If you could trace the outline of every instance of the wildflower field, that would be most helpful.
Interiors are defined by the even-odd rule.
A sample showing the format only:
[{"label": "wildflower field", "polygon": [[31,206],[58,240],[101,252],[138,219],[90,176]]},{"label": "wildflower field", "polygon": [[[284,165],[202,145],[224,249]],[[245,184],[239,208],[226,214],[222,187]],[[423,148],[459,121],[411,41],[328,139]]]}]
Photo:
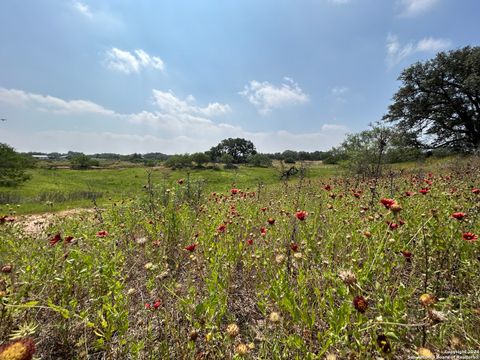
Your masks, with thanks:
[{"label": "wildflower field", "polygon": [[0,214],[0,359],[57,359],[399,359],[438,356],[451,351],[478,352],[480,346],[480,160],[470,157],[467,161],[446,162],[428,170],[419,168],[386,172],[378,180],[358,177],[304,178],[272,185],[244,188],[233,183],[228,191],[208,193],[195,181],[183,179],[167,184],[160,178],[151,177],[140,195],[118,201],[104,208],[63,218],[57,217],[41,232],[26,232],[20,218],[10,214]]}]

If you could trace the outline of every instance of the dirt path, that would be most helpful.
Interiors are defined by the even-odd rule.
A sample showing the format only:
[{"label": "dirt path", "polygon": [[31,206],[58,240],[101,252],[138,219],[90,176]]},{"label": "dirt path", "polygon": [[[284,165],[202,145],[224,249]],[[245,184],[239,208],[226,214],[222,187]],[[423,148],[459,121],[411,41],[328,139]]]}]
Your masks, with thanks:
[{"label": "dirt path", "polygon": [[54,213],[48,213],[28,215],[19,216],[16,218],[15,225],[22,228],[24,232],[30,235],[36,235],[41,233],[45,231],[54,221],[82,214],[89,214],[94,213],[94,209],[77,208],[79,209],[72,209],[58,212]]}]

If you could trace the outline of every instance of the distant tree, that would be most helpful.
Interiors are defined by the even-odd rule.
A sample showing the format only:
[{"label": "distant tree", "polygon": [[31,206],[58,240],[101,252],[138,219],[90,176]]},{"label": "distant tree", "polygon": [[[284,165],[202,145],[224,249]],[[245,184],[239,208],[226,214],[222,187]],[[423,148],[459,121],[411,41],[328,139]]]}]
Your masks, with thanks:
[{"label": "distant tree", "polygon": [[73,169],[82,170],[88,169],[94,166],[98,166],[99,164],[98,160],[91,159],[90,157],[86,155],[81,153],[77,153],[77,154],[71,157],[70,158],[70,162],[71,166]]},{"label": "distant tree", "polygon": [[32,158],[28,156],[17,153],[13,148],[6,144],[0,142],[0,186],[16,186],[31,178],[26,172],[28,168],[33,166],[34,162]]},{"label": "distant tree", "polygon": [[287,163],[295,163],[295,161],[299,160],[298,156],[298,152],[291,150],[285,150],[282,154],[282,160],[283,160]]},{"label": "distant tree", "polygon": [[257,167],[268,167],[272,166],[272,159],[266,155],[257,153],[248,157],[247,162],[251,165]]},{"label": "distant tree", "polygon": [[191,167],[192,163],[192,161],[189,154],[184,154],[182,155],[174,155],[170,157],[166,160],[164,164],[168,167],[173,169],[180,168]]},{"label": "distant tree", "polygon": [[202,167],[207,163],[210,161],[210,157],[205,153],[198,152],[191,155],[190,156],[191,160],[195,163],[196,163],[197,167]]},{"label": "distant tree", "polygon": [[478,150],[480,146],[480,47],[467,47],[461,49],[437,54],[435,58],[422,63],[418,62],[402,71],[399,79],[403,84],[394,96],[388,112],[383,119],[388,122],[393,122],[403,132],[408,134],[420,145],[430,148],[445,147],[467,151]]},{"label": "distant tree", "polygon": [[213,161],[217,160],[223,156],[221,155],[227,154],[231,155],[233,159],[233,163],[246,163],[248,156],[256,154],[257,152],[254,145],[251,141],[241,138],[229,138],[223,140],[216,146],[211,148],[209,152]]}]

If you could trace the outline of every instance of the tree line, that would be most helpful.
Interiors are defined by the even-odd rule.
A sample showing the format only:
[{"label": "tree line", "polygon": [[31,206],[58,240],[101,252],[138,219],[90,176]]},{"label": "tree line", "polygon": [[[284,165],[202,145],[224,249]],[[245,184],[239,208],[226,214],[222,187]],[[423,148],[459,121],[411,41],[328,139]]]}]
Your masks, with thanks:
[{"label": "tree line", "polygon": [[480,47],[468,47],[439,53],[432,59],[414,64],[403,70],[398,78],[402,84],[392,98],[392,102],[383,118],[369,129],[355,134],[349,134],[340,145],[324,152],[318,151],[311,152],[287,150],[281,153],[259,154],[251,141],[240,138],[225,139],[208,151],[181,155],[168,155],[161,153],[136,154],[124,155],[109,153],[89,155],[77,152],[59,153],[36,153],[20,154],[6,144],[0,144],[0,186],[12,186],[28,180],[25,169],[32,166],[34,158],[44,158],[48,160],[69,160],[73,168],[82,169],[98,165],[100,160],[130,161],[152,166],[160,162],[171,168],[193,167],[204,168],[209,163],[224,163],[226,168],[233,168],[240,164],[249,164],[253,166],[272,166],[272,160],[281,160],[286,163],[321,160],[325,163],[333,164],[344,163],[355,171],[367,173],[381,162],[401,162],[435,154],[468,153],[478,153],[480,148]]}]

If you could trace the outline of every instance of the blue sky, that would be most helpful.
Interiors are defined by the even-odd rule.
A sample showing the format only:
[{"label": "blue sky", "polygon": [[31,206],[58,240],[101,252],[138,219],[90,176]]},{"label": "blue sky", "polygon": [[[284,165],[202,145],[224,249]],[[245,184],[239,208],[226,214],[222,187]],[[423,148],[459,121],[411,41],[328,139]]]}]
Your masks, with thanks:
[{"label": "blue sky", "polygon": [[157,152],[174,153],[205,151],[226,137],[243,137],[252,140],[260,152],[272,152],[286,150],[326,150],[339,144],[347,133],[363,130],[382,117],[400,84],[396,79],[403,68],[417,61],[431,58],[439,51],[479,45],[480,36],[480,2],[473,0],[192,0],[146,1],[136,0],[1,0],[0,5],[0,117],[8,119],[0,124],[0,142],[5,142],[22,151],[65,151],[133,153]]}]

